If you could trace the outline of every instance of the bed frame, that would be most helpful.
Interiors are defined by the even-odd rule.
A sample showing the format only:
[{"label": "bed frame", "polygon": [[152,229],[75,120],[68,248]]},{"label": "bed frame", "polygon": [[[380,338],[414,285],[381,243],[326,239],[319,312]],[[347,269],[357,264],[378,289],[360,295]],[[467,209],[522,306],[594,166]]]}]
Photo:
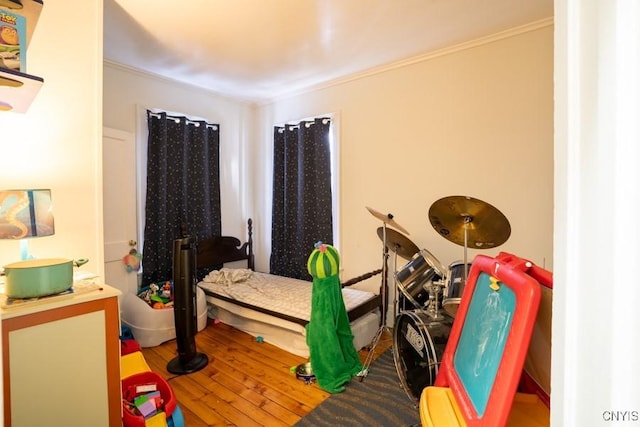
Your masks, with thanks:
[{"label": "bed frame", "polygon": [[[197,245],[197,267],[198,271],[220,267],[226,263],[246,260],[248,269],[255,270],[255,260],[253,250],[252,227],[252,221],[250,217],[247,222],[248,238],[244,244],[237,238],[230,236],[216,236],[201,242]],[[234,304],[304,326],[308,323],[308,321],[250,305],[224,296],[212,293],[205,289],[205,294]],[[381,307],[381,299],[379,294],[364,303],[348,312],[349,320],[353,321],[358,318]],[[352,285],[381,273],[380,269],[362,275],[342,283],[343,288]],[[199,281],[203,277],[198,277]]]},{"label": "bed frame", "polygon": [[247,222],[248,230],[248,241],[242,245],[239,239],[229,236],[215,236],[201,242],[197,245],[197,268],[208,268],[230,262],[247,260],[247,268],[255,270],[255,262],[253,250],[252,229],[252,220],[250,217]]}]

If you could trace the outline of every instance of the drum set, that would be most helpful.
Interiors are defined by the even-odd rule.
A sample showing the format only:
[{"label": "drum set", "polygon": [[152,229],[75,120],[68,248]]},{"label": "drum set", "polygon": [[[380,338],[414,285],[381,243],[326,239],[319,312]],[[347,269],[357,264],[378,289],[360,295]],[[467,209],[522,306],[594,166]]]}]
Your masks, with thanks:
[{"label": "drum set", "polygon": [[[436,200],[429,209],[429,221],[436,231],[446,239],[464,247],[463,260],[452,262],[447,268],[431,253],[425,249],[421,250],[407,237],[409,233],[395,222],[392,215],[384,215],[370,208],[366,208],[376,217],[383,221],[383,227],[378,228],[378,235],[382,241],[385,255],[389,251],[409,262],[398,270],[394,263],[394,289],[399,290],[399,298],[394,298],[393,355],[396,368],[402,387],[410,399],[417,403],[424,388],[434,383],[445,347],[461,300],[471,264],[467,262],[467,248],[482,249],[493,248],[502,244],[509,238],[511,231],[509,221],[498,209],[483,201],[467,196],[451,196]],[[385,269],[383,267],[383,283],[381,291],[387,295]],[[386,320],[386,313],[383,308],[383,327]],[[386,305],[386,295],[382,301]]]}]

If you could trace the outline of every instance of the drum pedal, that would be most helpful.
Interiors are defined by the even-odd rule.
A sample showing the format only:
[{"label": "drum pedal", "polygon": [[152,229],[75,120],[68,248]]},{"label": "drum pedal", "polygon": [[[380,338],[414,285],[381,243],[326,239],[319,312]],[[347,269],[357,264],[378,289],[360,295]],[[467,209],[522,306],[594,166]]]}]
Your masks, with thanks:
[{"label": "drum pedal", "polygon": [[358,372],[358,373],[354,376],[363,378],[367,376],[369,371],[367,368],[363,368],[362,370]]}]

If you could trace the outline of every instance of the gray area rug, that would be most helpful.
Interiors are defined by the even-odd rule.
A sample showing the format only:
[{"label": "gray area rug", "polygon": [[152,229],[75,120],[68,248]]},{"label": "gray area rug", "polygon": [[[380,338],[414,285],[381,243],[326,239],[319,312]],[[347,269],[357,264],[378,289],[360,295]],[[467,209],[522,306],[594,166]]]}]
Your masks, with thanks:
[{"label": "gray area rug", "polygon": [[368,374],[361,383],[358,378],[353,378],[344,392],[332,395],[298,422],[295,426],[300,427],[339,426],[350,427],[368,426],[395,427],[420,426],[419,409],[402,388],[395,366],[391,349],[389,349],[371,364]]}]

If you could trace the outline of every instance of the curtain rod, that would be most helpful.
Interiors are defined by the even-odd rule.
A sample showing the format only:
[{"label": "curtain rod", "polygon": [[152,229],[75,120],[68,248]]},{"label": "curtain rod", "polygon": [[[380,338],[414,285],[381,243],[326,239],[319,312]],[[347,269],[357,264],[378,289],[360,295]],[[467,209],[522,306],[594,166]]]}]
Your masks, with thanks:
[{"label": "curtain rod", "polygon": [[321,119],[324,125],[331,121],[331,118],[325,117],[318,117],[318,118],[311,120],[313,119],[301,120],[300,122],[296,123],[289,123],[281,125],[275,125],[274,127],[282,131],[287,127],[291,130],[298,128],[301,124],[305,124],[307,128],[314,124],[316,119],[317,120]]},{"label": "curtain rod", "polygon": [[174,116],[167,113],[159,113],[154,112],[147,110],[148,115],[158,118],[162,118],[163,114],[165,115],[167,119],[171,119],[178,123],[180,119],[185,119],[185,124],[193,124],[199,127],[201,123],[205,123],[206,126],[217,130],[220,125],[209,123],[204,120],[196,121],[198,120],[192,120],[185,116]]}]

